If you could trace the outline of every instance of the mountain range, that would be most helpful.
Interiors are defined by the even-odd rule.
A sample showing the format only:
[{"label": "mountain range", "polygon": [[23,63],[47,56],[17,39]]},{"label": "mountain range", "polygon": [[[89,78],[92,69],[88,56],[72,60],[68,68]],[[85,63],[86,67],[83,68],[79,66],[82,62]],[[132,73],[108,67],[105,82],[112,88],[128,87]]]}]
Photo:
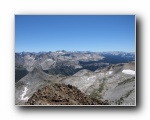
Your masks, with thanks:
[{"label": "mountain range", "polygon": [[[69,104],[86,105],[136,105],[135,88],[135,53],[117,52],[101,52],[79,51],[72,52],[61,50],[63,51],[49,52],[38,52],[40,53],[27,52],[15,53],[15,104],[18,105],[35,105],[46,105],[57,104],[55,105],[65,104],[69,105]],[[68,104],[66,102],[68,99],[69,90],[73,92],[71,93],[76,93],[71,97],[69,99]],[[68,85],[72,85],[74,89],[68,89]],[[59,91],[63,88],[65,92]],[[90,100],[94,100],[93,102],[88,102]],[[57,98],[54,102],[54,98]],[[82,101],[78,100],[82,98]],[[77,93],[82,93],[78,95]],[[85,101],[88,101],[86,104]],[[64,100],[65,102],[61,102]],[[98,102],[94,102],[96,100]],[[60,95],[63,94],[63,96]]]}]

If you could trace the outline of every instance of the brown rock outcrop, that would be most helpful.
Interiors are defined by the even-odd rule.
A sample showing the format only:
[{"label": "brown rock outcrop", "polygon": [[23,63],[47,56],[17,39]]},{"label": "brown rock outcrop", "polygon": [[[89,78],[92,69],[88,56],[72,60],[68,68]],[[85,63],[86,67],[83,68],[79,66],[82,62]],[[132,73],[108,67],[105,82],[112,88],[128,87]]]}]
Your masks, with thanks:
[{"label": "brown rock outcrop", "polygon": [[49,85],[41,89],[40,89],[35,93],[33,95],[26,103],[26,105],[109,105],[107,101],[103,101],[105,102],[95,99],[91,98],[83,93],[75,87],[71,85],[59,84],[51,84],[53,85]]}]

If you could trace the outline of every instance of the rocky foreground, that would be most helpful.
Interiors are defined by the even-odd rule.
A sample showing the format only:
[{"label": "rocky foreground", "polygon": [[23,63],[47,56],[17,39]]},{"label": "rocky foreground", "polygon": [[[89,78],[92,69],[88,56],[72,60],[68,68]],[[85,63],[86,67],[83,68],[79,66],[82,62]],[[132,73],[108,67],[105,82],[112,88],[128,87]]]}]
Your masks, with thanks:
[{"label": "rocky foreground", "polygon": [[40,89],[36,92],[33,95],[25,104],[28,105],[108,105],[110,104],[106,101],[103,101],[92,98],[88,96],[83,93],[78,89],[75,87],[71,85],[59,84],[53,84],[49,85]]}]

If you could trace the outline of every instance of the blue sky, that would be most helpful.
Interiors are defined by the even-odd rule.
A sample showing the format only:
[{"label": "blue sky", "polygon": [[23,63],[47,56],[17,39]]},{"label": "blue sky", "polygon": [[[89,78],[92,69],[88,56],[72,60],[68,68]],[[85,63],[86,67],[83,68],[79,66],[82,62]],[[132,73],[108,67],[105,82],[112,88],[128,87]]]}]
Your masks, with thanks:
[{"label": "blue sky", "polygon": [[15,15],[15,51],[18,52],[27,51],[25,52],[55,51],[59,50],[76,51],[93,51],[97,52],[106,51],[116,51],[135,52],[135,16],[133,15]]}]

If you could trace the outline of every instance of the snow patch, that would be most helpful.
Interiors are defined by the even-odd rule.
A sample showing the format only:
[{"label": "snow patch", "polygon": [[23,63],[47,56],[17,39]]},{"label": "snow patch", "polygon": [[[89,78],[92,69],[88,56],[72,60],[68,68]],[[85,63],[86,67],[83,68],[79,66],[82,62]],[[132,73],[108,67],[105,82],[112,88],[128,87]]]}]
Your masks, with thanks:
[{"label": "snow patch", "polygon": [[112,74],[113,71],[110,71],[107,73]]},{"label": "snow patch", "polygon": [[125,74],[135,75],[135,71],[128,69],[124,70],[121,72]]},{"label": "snow patch", "polygon": [[59,51],[59,52],[56,53],[60,53],[60,54],[64,52]]},{"label": "snow patch", "polygon": [[22,95],[20,95],[21,99],[21,100],[25,100],[25,101],[29,99],[28,97],[24,97],[26,94],[28,90],[27,87],[24,87],[24,89]]},{"label": "snow patch", "polygon": [[100,75],[104,75],[104,73],[100,73]]},{"label": "snow patch", "polygon": [[86,79],[89,80],[97,76],[92,76]]},{"label": "snow patch", "polygon": [[45,61],[54,61],[52,59],[48,59]]},{"label": "snow patch", "polygon": [[82,66],[78,65],[77,66],[76,64],[75,69],[80,68],[82,68]]},{"label": "snow patch", "polygon": [[112,74],[113,71],[109,71],[105,74],[108,75]]}]

